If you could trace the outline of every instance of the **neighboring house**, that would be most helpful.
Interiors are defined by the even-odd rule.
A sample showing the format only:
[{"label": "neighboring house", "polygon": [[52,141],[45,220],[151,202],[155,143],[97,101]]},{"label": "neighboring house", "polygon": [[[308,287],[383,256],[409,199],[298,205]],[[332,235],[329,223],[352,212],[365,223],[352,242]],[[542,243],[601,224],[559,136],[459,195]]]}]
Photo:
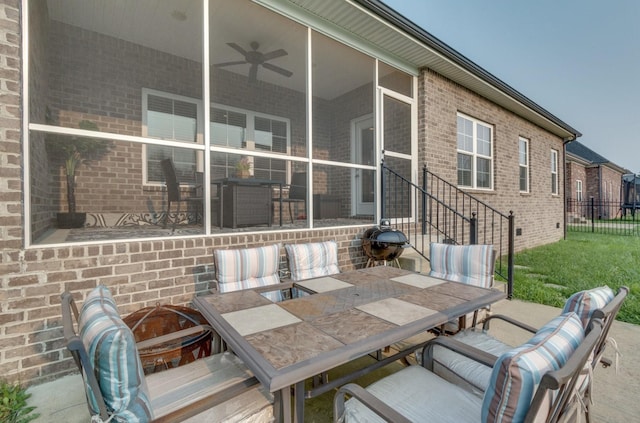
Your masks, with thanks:
[{"label": "neighboring house", "polygon": [[[422,166],[507,214],[513,210],[517,229],[516,251],[562,239],[564,231],[564,145],[581,133],[377,0],[216,0],[108,2],[93,0],[25,0],[2,2],[2,118],[0,204],[1,284],[0,374],[23,383],[38,383],[74,369],[61,340],[59,294],[69,289],[81,297],[98,284],[109,285],[123,314],[157,303],[188,304],[196,294],[213,288],[213,249],[327,239],[339,241],[341,269],[365,266],[360,238],[381,216],[380,164],[384,154],[385,163],[417,183]],[[88,213],[86,228],[57,229],[55,213],[67,210],[65,177],[56,151],[65,140],[109,139],[110,151],[79,168],[75,179],[77,210]],[[161,160],[172,158],[186,199],[175,232],[168,228],[158,237],[167,204]],[[82,121],[94,123],[99,132],[79,128]],[[250,181],[233,180],[242,166]],[[294,199],[291,216],[281,199]],[[307,183],[291,184],[300,177]]]},{"label": "neighboring house", "polygon": [[584,206],[593,200],[599,218],[614,218],[621,212],[621,183],[623,174],[629,173],[629,171],[619,166],[577,141],[573,141],[566,146],[565,168],[566,176],[566,186],[567,210],[569,218],[584,218]]}]

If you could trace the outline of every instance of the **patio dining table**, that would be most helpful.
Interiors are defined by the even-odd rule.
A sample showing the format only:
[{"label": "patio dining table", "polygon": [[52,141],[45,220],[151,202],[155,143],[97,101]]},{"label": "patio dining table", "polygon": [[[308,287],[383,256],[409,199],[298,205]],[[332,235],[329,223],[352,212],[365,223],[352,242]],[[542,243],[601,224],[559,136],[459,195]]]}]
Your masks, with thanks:
[{"label": "patio dining table", "polygon": [[[289,284],[290,286],[313,294],[274,303],[260,294],[261,289],[212,294],[196,297],[194,303],[211,325],[261,382],[275,397],[275,413],[278,421],[304,421],[305,380],[438,326],[506,297],[504,292],[444,280],[389,266],[377,266]],[[291,407],[292,386],[295,402]]]}]

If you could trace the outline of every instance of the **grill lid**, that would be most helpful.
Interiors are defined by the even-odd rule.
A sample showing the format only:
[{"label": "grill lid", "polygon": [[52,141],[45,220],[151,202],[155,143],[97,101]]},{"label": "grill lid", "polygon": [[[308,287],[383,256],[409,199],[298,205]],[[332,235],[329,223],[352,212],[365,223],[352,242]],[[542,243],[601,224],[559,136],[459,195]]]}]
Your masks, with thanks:
[{"label": "grill lid", "polygon": [[405,235],[401,232],[397,230],[391,229],[380,228],[371,232],[368,239],[373,242],[384,243],[402,246],[403,249],[409,247],[408,241]]}]

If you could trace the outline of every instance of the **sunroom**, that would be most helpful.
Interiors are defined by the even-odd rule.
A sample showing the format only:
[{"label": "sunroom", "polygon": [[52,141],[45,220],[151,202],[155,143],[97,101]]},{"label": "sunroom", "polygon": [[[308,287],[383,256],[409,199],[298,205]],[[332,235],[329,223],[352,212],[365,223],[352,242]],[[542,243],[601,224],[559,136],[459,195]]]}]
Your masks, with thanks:
[{"label": "sunroom", "polygon": [[[384,152],[385,163],[410,180],[416,172],[417,134],[417,70],[354,33],[348,33],[328,21],[329,9],[322,19],[306,10],[303,2],[231,0],[136,1],[50,0],[28,2],[28,59],[25,69],[27,131],[25,169],[26,241],[33,245],[106,240],[290,230],[374,224],[381,217],[379,167]],[[377,21],[367,10],[347,2],[355,23]],[[71,211],[81,215],[79,223],[63,223],[56,218]],[[172,183],[177,183],[177,198],[171,198]]]}]

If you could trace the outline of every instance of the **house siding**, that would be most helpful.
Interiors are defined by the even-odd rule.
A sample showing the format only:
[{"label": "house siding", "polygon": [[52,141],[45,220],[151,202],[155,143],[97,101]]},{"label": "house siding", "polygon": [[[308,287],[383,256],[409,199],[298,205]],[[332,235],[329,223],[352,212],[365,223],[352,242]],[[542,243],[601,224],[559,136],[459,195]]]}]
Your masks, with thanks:
[{"label": "house siding", "polygon": [[[492,125],[494,129],[493,158],[493,191],[473,190],[467,192],[503,213],[515,212],[515,227],[521,229],[521,234],[515,237],[515,251],[558,241],[564,236],[563,171],[562,155],[563,149],[563,140],[526,120],[431,70],[423,70],[419,82],[419,117],[418,124],[420,161],[427,164],[428,169],[455,185],[457,178],[457,112],[463,113]],[[519,193],[519,176],[518,143],[519,137],[529,138],[530,154],[530,193]],[[550,156],[552,148],[558,152],[558,195],[551,195],[551,179]]]}]

